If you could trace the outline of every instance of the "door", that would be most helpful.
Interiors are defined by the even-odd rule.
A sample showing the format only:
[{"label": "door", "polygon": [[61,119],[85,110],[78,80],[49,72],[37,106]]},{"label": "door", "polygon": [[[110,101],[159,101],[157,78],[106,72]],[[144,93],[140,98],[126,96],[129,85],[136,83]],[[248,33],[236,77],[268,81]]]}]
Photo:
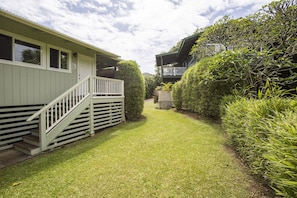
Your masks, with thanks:
[{"label": "door", "polygon": [[[94,65],[94,58],[90,57],[80,54],[78,54],[78,82],[86,78],[87,76],[92,75],[93,75],[95,70]],[[84,97],[88,92],[89,88],[83,84],[82,83],[79,89],[79,93],[80,97]]]},{"label": "door", "polygon": [[80,81],[87,77],[87,76],[92,75],[93,75],[94,69],[95,71],[94,64],[94,58],[90,57],[80,54],[78,54],[78,81]]}]

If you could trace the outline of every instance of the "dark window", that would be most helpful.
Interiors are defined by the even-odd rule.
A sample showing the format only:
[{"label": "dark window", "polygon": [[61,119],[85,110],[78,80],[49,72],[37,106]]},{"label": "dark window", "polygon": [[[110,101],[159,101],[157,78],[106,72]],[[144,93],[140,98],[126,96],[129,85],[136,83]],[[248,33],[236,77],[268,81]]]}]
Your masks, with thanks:
[{"label": "dark window", "polygon": [[29,43],[23,41],[17,40],[15,40],[14,48],[15,52],[15,61],[23,62],[28,63],[40,65],[41,63],[40,55],[41,53],[40,46]]},{"label": "dark window", "polygon": [[61,69],[66,69],[67,71],[68,67],[68,53],[64,52],[61,51]]},{"label": "dark window", "polygon": [[54,49],[50,48],[50,67],[55,68],[59,68],[59,51]]},{"label": "dark window", "polygon": [[12,61],[12,37],[7,36],[2,34],[0,34],[0,59],[8,60]]}]

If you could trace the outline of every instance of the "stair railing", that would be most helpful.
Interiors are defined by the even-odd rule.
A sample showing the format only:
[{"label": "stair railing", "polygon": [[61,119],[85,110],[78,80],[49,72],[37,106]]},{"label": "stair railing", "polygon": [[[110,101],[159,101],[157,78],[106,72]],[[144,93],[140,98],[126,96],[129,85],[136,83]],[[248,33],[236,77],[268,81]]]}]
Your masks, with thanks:
[{"label": "stair railing", "polygon": [[124,96],[124,84],[123,80],[111,79],[100,77],[89,76],[84,79],[72,87],[45,106],[28,118],[27,121],[31,121],[39,116],[39,133],[41,150],[43,151],[46,150],[46,136],[51,130],[54,127],[69,114],[74,109],[88,97],[99,96],[97,97],[103,96],[107,97],[116,96]]},{"label": "stair railing", "polygon": [[90,76],[88,76],[88,77],[81,81],[75,85],[58,97],[38,111],[28,118],[27,121],[31,121],[38,116],[43,113],[45,113],[46,119],[46,131],[48,131],[57,123],[61,120],[85,98],[90,95],[89,86]]}]

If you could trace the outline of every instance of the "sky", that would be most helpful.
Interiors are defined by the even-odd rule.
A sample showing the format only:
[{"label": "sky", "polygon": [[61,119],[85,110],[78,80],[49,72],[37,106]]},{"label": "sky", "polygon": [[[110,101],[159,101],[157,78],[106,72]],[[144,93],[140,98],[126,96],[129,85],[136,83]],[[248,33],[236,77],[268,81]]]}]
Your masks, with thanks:
[{"label": "sky", "polygon": [[254,13],[264,5],[273,1],[271,0],[0,0],[0,7],[3,9],[42,25],[97,47],[119,55],[123,60],[135,60],[138,64],[142,72],[155,73],[155,55],[163,52],[167,52],[180,40],[193,34],[197,28],[203,28],[211,25],[216,21],[225,15],[229,15],[234,18],[244,17]]}]

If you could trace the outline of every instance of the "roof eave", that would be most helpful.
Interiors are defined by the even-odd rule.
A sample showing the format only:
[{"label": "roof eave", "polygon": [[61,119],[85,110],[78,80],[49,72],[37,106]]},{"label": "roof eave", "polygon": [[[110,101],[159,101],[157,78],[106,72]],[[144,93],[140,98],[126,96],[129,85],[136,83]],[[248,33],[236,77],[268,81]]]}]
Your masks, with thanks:
[{"label": "roof eave", "polygon": [[0,15],[1,15],[12,20],[14,20],[29,26],[32,28],[48,33],[52,35],[66,40],[85,47],[95,51],[96,53],[107,56],[115,60],[120,60],[120,56],[115,54],[99,48],[79,40],[61,33],[57,31],[51,29],[39,24],[33,22],[24,18],[11,13],[4,10],[0,8]]}]

